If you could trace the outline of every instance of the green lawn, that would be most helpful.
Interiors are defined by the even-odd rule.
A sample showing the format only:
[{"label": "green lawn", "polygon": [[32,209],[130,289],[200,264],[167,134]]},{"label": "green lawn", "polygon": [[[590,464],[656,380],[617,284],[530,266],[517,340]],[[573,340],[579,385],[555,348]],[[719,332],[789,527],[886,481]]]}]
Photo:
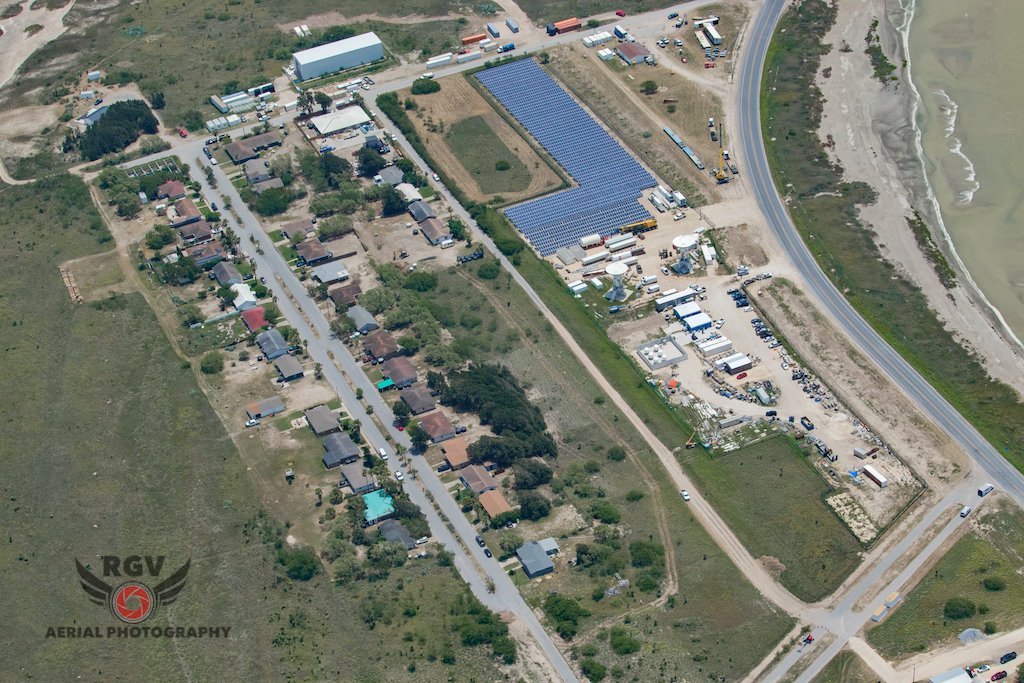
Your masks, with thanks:
[{"label": "green lawn", "polygon": [[[874,203],[874,190],[863,183],[844,183],[841,169],[831,165],[814,136],[805,131],[818,129],[821,92],[812,84],[818,69],[819,56],[830,48],[820,42],[835,20],[836,7],[819,0],[793,5],[783,16],[768,52],[763,77],[761,116],[768,157],[777,188],[788,197],[787,205],[796,225],[820,265],[860,314],[1015,466],[1024,472],[1024,403],[1012,387],[991,379],[979,360],[956,341],[934,314],[921,290],[900,274],[900,266],[883,259],[870,230],[863,229],[857,215],[857,205]],[[905,226],[908,216],[892,218]]]},{"label": "green lawn", "polygon": [[826,596],[836,589],[860,562],[861,545],[823,502],[821,496],[830,490],[824,479],[817,474],[788,437],[781,435],[713,459],[697,451],[684,464],[699,488],[755,557],[770,556],[777,558],[785,567],[779,578],[781,583],[803,601],[813,602]]},{"label": "green lawn", "polygon": [[[0,343],[5,351],[0,393],[13,399],[1,405],[0,474],[4,489],[0,523],[8,539],[0,547],[0,581],[4,586],[6,625],[0,636],[5,668],[22,679],[63,680],[78,677],[95,680],[148,680],[330,680],[446,681],[453,671],[484,682],[502,677],[487,647],[463,647],[451,630],[468,608],[467,589],[452,571],[432,559],[412,561],[383,580],[335,587],[322,576],[303,584],[286,579],[258,532],[261,508],[244,462],[199,387],[192,369],[174,353],[143,296],[132,292],[93,304],[72,304],[61,281],[57,263],[109,248],[109,237],[80,179],[57,175],[29,186],[0,187],[3,270],[0,274]],[[186,587],[173,605],[160,607],[148,626],[222,625],[231,627],[230,639],[45,639],[47,626],[117,624],[103,606],[92,605],[80,587],[74,566],[76,557],[100,573],[99,555],[165,555],[163,578],[191,557]]]},{"label": "green lawn", "polygon": [[828,666],[814,679],[814,683],[876,683],[878,679],[876,674],[866,665],[860,657],[850,650],[843,650],[829,662]]},{"label": "green lawn", "polygon": [[[999,633],[1024,626],[1024,578],[1018,573],[1024,557],[1024,512],[1014,508],[985,516],[978,520],[979,527],[958,541],[909,594],[904,596],[904,601],[888,618],[868,631],[867,640],[884,656],[897,657],[924,651],[955,642],[958,634],[966,628],[984,629],[986,622],[992,622]],[[944,617],[944,605],[951,597],[963,597],[976,604],[977,614],[959,621]],[[1004,590],[994,591],[986,589],[982,582],[994,578],[1005,581]]]},{"label": "green lawn", "polygon": [[[453,123],[444,134],[445,143],[474,178],[482,194],[499,194],[505,192],[521,192],[529,186],[531,175],[529,171],[519,158],[497,137],[482,116],[475,116]],[[497,165],[505,162],[501,167],[508,166],[505,170],[497,170]]]}]

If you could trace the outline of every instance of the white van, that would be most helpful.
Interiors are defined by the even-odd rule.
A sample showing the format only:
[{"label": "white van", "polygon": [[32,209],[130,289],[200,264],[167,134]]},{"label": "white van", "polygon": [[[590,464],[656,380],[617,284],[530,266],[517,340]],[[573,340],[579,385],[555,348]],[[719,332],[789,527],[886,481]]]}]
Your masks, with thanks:
[{"label": "white van", "polygon": [[385,448],[379,448],[379,454],[381,458],[382,459],[386,461],[389,457],[387,452]]},{"label": "white van", "polygon": [[660,286],[657,284],[653,284],[645,287],[645,292],[648,294],[653,294],[660,291]]},{"label": "white van", "polygon": [[978,489],[978,497],[984,497],[990,493],[994,490],[994,486],[990,483],[984,483],[981,488]]},{"label": "white van", "polygon": [[646,286],[654,283],[658,280],[657,276],[651,275],[649,276],[645,276],[640,279],[640,286]]},{"label": "white van", "polygon": [[433,79],[434,77],[434,73],[432,72],[426,72],[419,77],[422,79]]}]

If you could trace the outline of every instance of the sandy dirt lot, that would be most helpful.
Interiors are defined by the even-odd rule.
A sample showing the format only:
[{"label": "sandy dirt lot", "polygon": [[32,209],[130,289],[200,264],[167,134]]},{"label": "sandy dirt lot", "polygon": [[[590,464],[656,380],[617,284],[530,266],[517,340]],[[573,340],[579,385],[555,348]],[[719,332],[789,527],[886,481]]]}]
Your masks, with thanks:
[{"label": "sandy dirt lot", "polygon": [[[476,201],[489,201],[498,195],[483,193],[474,177],[462,164],[444,140],[444,135],[428,133],[428,124],[447,127],[456,122],[476,116],[482,117],[497,138],[501,140],[531,172],[531,182],[524,191],[500,193],[507,203],[515,203],[554,189],[562,183],[561,178],[516,130],[512,128],[468,82],[461,74],[441,80],[442,89],[437,93],[415,97],[420,108],[410,117],[421,134],[431,155],[469,196]],[[399,96],[404,99],[409,93],[402,92]]]}]

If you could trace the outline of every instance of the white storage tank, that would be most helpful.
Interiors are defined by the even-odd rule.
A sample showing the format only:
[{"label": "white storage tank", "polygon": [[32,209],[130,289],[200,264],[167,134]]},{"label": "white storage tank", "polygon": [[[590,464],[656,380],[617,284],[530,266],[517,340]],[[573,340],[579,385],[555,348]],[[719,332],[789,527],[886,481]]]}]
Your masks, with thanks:
[{"label": "white storage tank", "polygon": [[585,249],[591,248],[599,245],[603,242],[601,236],[597,234],[593,234],[587,236],[581,237],[579,241],[580,246]]},{"label": "white storage tank", "polygon": [[674,238],[672,242],[674,249],[678,252],[687,252],[697,247],[697,238],[691,234],[686,235],[680,235]]}]

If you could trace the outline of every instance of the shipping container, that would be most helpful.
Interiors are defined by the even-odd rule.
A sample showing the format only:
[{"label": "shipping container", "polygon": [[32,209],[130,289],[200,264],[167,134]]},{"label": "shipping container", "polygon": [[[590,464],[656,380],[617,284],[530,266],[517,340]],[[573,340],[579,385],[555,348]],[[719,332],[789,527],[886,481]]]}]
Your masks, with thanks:
[{"label": "shipping container", "polygon": [[500,30],[496,24],[492,23],[487,23],[485,27],[488,33],[495,38],[500,37]]},{"label": "shipping container", "polygon": [[706,50],[712,47],[710,42],[707,38],[702,31],[696,31],[695,34],[697,40],[701,47]]},{"label": "shipping container", "polygon": [[864,474],[881,488],[887,487],[889,482],[885,476],[884,476],[869,463],[862,468]]},{"label": "shipping container", "polygon": [[575,17],[554,23],[557,34],[561,34],[580,29],[582,25],[580,20]]},{"label": "shipping container", "polygon": [[678,206],[680,208],[684,208],[687,206],[687,202],[686,198],[682,193],[678,191],[673,191],[673,198]]},{"label": "shipping container", "polygon": [[605,250],[601,250],[601,251],[590,254],[582,260],[582,264],[585,266],[593,264],[606,259],[609,255],[609,252]]},{"label": "shipping container", "polygon": [[490,40],[480,42],[479,45],[480,49],[487,53],[495,51],[499,49],[498,43]]},{"label": "shipping container", "polygon": [[663,186],[658,184],[657,189],[663,199],[670,204],[674,202],[674,198],[671,191]]},{"label": "shipping container", "polygon": [[579,238],[579,243],[582,248],[587,249],[600,245],[602,241],[601,235],[595,234],[586,236]]},{"label": "shipping container", "polygon": [[730,353],[733,349],[733,345],[730,339],[723,337],[706,342],[698,347],[701,353],[706,357],[710,357],[725,353]]},{"label": "shipping container", "polygon": [[616,54],[612,49],[604,48],[597,53],[598,57],[603,61],[609,61],[615,59]]},{"label": "shipping container", "polygon": [[520,29],[518,23],[514,20],[510,18],[505,20],[505,25],[509,28],[512,33],[518,33]]},{"label": "shipping container", "polygon": [[451,64],[454,55],[449,54],[447,55],[439,55],[430,59],[426,63],[427,68],[433,68],[446,65]]},{"label": "shipping container", "polygon": [[665,212],[667,207],[665,203],[659,195],[653,193],[649,196],[649,200],[654,207],[660,212]]},{"label": "shipping container", "polygon": [[462,45],[471,45],[482,41],[486,39],[488,35],[485,33],[480,33],[463,37],[461,40]]},{"label": "shipping container", "polygon": [[456,59],[456,63],[461,64],[465,63],[482,58],[483,52],[479,51],[472,51],[474,52],[469,52],[459,55]]}]

